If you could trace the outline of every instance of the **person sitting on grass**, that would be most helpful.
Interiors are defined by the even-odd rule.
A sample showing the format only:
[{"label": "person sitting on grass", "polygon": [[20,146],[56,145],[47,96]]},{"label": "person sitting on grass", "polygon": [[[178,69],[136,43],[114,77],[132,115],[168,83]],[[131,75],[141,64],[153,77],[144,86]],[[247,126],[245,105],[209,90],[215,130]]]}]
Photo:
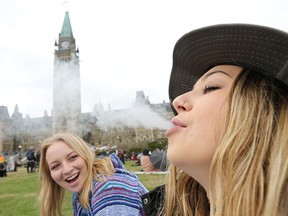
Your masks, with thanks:
[{"label": "person sitting on grass", "polygon": [[159,169],[154,167],[150,158],[149,151],[148,149],[144,149],[143,152],[143,154],[140,159],[141,166],[143,171],[146,172],[156,172],[161,170]]}]

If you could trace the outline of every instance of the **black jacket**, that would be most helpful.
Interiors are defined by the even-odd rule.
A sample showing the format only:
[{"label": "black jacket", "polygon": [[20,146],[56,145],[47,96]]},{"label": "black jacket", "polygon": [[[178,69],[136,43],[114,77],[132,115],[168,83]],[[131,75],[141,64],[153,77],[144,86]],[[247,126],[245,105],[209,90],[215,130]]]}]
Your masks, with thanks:
[{"label": "black jacket", "polygon": [[145,214],[145,216],[157,216],[161,206],[163,205],[165,192],[165,185],[160,185],[162,186],[157,187],[151,191],[141,196]]}]

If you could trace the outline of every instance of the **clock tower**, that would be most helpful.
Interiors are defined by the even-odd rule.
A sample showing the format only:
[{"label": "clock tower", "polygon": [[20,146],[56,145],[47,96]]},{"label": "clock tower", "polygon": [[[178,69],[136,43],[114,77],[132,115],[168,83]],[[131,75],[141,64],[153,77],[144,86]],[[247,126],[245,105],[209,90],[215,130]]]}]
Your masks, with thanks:
[{"label": "clock tower", "polygon": [[76,49],[75,40],[73,36],[69,15],[69,12],[66,12],[65,15],[64,20],[61,31],[59,34],[58,42],[55,40],[54,64],[53,87],[53,101],[52,122],[52,126],[53,134],[60,132],[70,132],[82,136],[81,119],[81,99],[80,76],[79,55],[79,51],[80,50]]}]

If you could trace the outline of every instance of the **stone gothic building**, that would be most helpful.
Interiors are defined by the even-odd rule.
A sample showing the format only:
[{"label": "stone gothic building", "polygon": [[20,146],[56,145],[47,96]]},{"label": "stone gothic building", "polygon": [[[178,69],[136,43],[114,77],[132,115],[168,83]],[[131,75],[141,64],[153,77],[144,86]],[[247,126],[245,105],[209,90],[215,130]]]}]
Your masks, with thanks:
[{"label": "stone gothic building", "polygon": [[[168,120],[173,116],[173,113],[170,104],[164,101],[158,104],[151,104],[148,98],[145,96],[143,91],[137,91],[135,101],[132,107],[128,109],[104,111],[102,104],[96,104],[92,113],[81,113],[81,106],[80,68],[79,63],[79,50],[76,45],[76,41],[73,34],[68,11],[66,12],[58,41],[55,41],[54,63],[53,86],[53,105],[52,116],[48,116],[47,112],[40,118],[31,118],[27,115],[24,119],[16,104],[13,114],[9,115],[7,107],[0,105],[0,152],[11,153],[21,150],[22,151],[27,151],[31,145],[38,149],[39,144],[46,138],[57,132],[70,132],[75,133],[82,137],[85,141],[97,147],[109,144],[112,146],[117,145],[117,147],[126,150],[133,148],[144,148],[148,142],[165,140],[165,128],[139,124],[135,125],[131,124],[124,124],[120,116],[129,115],[146,107],[160,118]],[[101,126],[100,121],[103,117],[110,118],[115,117],[112,123],[104,128]],[[159,121],[155,117],[153,121]]]}]

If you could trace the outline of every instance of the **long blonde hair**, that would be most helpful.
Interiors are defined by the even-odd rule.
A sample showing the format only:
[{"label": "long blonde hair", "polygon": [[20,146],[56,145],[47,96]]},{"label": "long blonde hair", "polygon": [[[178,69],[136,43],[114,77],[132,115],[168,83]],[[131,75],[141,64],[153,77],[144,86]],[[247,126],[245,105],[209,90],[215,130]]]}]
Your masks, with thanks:
[{"label": "long blonde hair", "polygon": [[58,141],[63,141],[70,147],[79,155],[83,158],[87,167],[87,171],[85,174],[83,181],[83,188],[79,197],[80,204],[83,208],[87,209],[89,205],[89,193],[93,187],[93,179],[100,181],[104,180],[106,176],[113,175],[114,171],[113,165],[110,159],[106,158],[100,159],[95,159],[95,154],[89,147],[81,138],[74,134],[68,133],[58,133],[44,141],[41,146],[41,157],[39,171],[39,179],[42,185],[39,199],[40,211],[40,216],[61,216],[61,208],[63,200],[64,194],[64,189],[57,184],[51,177],[50,173],[46,159],[46,153],[49,146]]},{"label": "long blonde hair", "polygon": [[166,215],[215,215],[219,216],[226,215],[241,216],[239,215],[256,216],[260,215],[269,216],[281,216],[288,215],[288,92],[273,80],[267,79],[255,73],[244,70],[235,81],[228,99],[227,116],[226,123],[222,131],[222,135],[218,142],[218,146],[212,160],[211,166],[209,195],[210,203],[210,211],[209,208],[209,201],[203,187],[191,177],[186,174],[174,166],[170,166],[170,175],[167,180],[165,202],[161,214]]}]

